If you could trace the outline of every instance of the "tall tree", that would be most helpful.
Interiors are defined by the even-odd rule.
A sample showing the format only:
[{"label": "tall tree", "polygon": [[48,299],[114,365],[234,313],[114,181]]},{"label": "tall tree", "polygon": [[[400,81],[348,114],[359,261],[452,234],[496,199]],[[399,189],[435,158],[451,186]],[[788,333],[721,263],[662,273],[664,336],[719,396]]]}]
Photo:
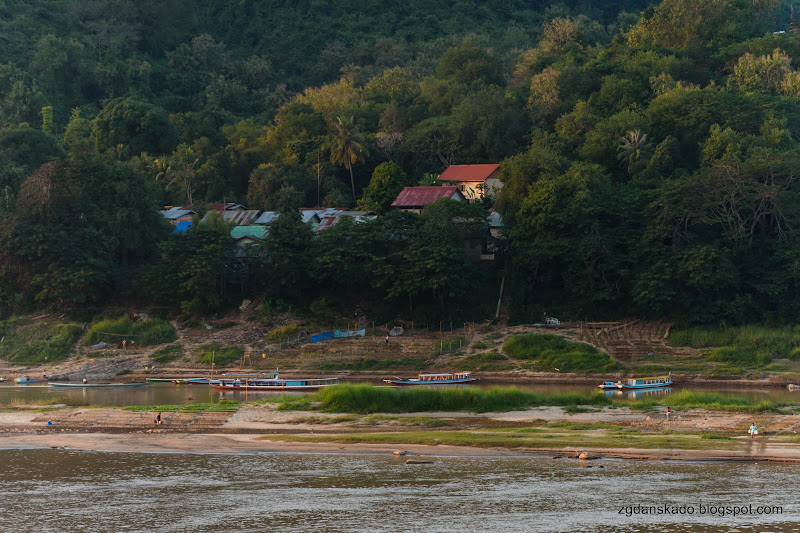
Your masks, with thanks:
[{"label": "tall tree", "polygon": [[355,188],[352,168],[355,163],[365,161],[365,156],[369,153],[363,138],[357,131],[353,124],[353,116],[344,121],[338,116],[333,126],[333,137],[330,148],[330,161],[344,166],[349,170],[352,195],[354,204],[356,203]]}]

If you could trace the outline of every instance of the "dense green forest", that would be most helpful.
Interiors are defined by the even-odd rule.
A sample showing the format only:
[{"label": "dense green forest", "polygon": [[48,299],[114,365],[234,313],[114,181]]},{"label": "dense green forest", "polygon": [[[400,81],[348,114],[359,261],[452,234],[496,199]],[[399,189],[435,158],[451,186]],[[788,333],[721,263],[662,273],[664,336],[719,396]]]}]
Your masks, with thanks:
[{"label": "dense green forest", "polygon": [[[512,321],[541,321],[544,311],[564,318],[663,317],[691,324],[796,322],[800,313],[799,186],[797,182],[800,105],[800,32],[787,1],[711,0],[525,2],[518,0],[475,2],[193,2],[189,0],[9,0],[0,7],[0,316],[41,307],[78,309],[119,301],[176,305],[185,313],[221,312],[244,297],[265,293],[274,308],[296,308],[322,317],[334,310],[423,321],[479,319],[491,315],[499,278],[506,278]],[[436,183],[437,174],[453,164],[500,163],[504,188],[498,197],[471,206],[436,203],[417,216],[390,210],[391,198],[405,185]],[[236,201],[255,209],[281,211],[263,245],[243,263],[235,258],[228,225],[216,218],[186,234],[172,236],[157,207],[190,204],[203,216],[205,202]],[[380,213],[374,222],[340,224],[316,237],[299,219],[297,206],[352,206]],[[490,267],[472,264],[464,254],[464,242],[485,236],[484,216],[491,203],[506,221],[497,261]]]}]

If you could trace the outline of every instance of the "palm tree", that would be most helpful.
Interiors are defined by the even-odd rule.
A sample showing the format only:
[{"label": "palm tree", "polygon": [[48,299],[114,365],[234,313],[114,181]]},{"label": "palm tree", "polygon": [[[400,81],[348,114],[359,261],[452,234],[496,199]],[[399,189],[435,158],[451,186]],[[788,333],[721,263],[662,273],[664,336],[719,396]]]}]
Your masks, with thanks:
[{"label": "palm tree", "polygon": [[330,162],[345,166],[349,171],[354,205],[356,201],[352,166],[357,162],[365,162],[365,155],[369,155],[362,137],[353,126],[353,118],[351,117],[344,123],[341,118],[337,117],[337,122],[333,124],[334,134],[330,149]]},{"label": "palm tree", "polygon": [[649,155],[652,147],[651,143],[647,141],[647,135],[642,133],[638,130],[627,131],[625,136],[621,138],[621,144],[617,147],[618,153],[617,157],[620,162],[620,166],[625,166],[628,172],[630,173],[634,163],[642,157]]}]

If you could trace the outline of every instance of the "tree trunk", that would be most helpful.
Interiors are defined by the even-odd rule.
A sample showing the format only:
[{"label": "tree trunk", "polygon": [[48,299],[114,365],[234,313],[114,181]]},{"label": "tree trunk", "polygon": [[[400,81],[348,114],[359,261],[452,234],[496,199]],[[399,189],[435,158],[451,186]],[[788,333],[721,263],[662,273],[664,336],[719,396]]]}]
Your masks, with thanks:
[{"label": "tree trunk", "polygon": [[354,186],[354,180],[353,176],[352,165],[349,165],[348,168],[350,173],[351,187],[354,205],[355,207],[356,201]]}]

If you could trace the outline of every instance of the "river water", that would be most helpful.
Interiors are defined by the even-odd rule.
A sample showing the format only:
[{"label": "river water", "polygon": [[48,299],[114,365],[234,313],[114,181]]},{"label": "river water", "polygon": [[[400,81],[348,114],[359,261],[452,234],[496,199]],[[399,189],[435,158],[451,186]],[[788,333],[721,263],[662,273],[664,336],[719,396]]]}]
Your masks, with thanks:
[{"label": "river water", "polygon": [[[450,532],[479,531],[583,532],[608,531],[635,532],[800,531],[800,507],[797,503],[796,480],[800,467],[794,465],[615,461],[602,460],[583,465],[577,460],[541,458],[439,458],[431,465],[405,465],[402,458],[362,455],[114,453],[54,449],[0,450],[3,482],[0,486],[0,523],[19,531],[56,532],[180,531],[203,532],[243,531],[360,532],[389,531]],[[719,506],[769,506],[771,515],[720,516]],[[647,515],[626,513],[625,506],[675,506],[677,514]]]}]

